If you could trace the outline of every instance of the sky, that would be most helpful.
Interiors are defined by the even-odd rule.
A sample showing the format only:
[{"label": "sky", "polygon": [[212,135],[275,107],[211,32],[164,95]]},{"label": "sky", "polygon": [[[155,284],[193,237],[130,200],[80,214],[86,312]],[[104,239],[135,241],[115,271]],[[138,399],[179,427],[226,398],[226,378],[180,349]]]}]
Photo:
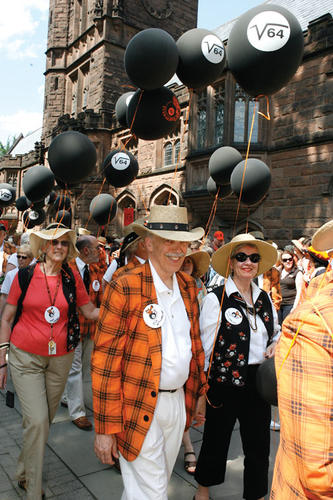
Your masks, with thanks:
[{"label": "sky", "polygon": [[[48,9],[49,0],[12,0],[8,2],[4,0],[0,0],[0,59],[2,68],[0,82],[0,141],[5,144],[7,139],[20,134],[26,135],[42,126],[42,116],[44,92],[45,53],[47,41]],[[198,21],[198,27],[209,29],[213,29],[237,17],[256,5],[260,4],[263,0],[199,0]]]}]

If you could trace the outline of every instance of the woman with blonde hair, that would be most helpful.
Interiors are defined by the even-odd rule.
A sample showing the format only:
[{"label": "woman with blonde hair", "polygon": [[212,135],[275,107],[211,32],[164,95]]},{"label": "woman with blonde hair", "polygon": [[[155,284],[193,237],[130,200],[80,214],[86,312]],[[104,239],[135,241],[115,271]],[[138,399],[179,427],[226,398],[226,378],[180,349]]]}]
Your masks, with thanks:
[{"label": "woman with blonde hair", "polygon": [[21,405],[23,420],[23,445],[17,468],[18,486],[26,491],[28,500],[37,500],[43,497],[42,480],[43,458],[50,425],[57,409],[73,359],[74,350],[79,341],[80,333],[77,309],[81,311],[86,318],[97,320],[99,311],[92,304],[79,274],[71,270],[68,264],[77,254],[75,232],[62,225],[54,224],[30,235],[30,243],[33,254],[38,260],[36,264],[20,270],[15,278],[11,287],[1,321],[0,346],[0,389],[5,388],[7,376],[6,353],[9,347],[9,361],[13,383]]}]

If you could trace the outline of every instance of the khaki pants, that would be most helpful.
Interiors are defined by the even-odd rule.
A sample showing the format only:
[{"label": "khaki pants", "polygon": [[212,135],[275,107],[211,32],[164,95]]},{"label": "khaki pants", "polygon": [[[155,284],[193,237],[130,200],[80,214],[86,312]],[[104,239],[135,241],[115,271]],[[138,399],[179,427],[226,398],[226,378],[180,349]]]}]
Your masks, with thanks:
[{"label": "khaki pants", "polygon": [[17,480],[27,480],[27,500],[41,500],[43,462],[45,447],[48,437],[49,427],[54,417],[62,394],[73,359],[74,351],[62,356],[52,357],[36,355],[22,350],[10,344],[9,361],[13,383],[20,402],[23,420],[23,444],[21,453],[18,460],[17,473]]}]

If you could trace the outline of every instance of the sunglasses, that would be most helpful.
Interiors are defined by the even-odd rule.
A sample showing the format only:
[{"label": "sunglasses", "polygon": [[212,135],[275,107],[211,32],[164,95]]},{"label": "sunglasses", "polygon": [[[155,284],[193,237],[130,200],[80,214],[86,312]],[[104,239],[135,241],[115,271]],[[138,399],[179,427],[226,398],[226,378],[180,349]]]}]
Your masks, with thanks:
[{"label": "sunglasses", "polygon": [[282,259],[282,262],[292,262],[293,260],[293,258],[286,258]]},{"label": "sunglasses", "polygon": [[62,241],[56,240],[51,240],[51,245],[54,247],[58,246],[60,244],[62,247],[67,248],[69,247],[69,241],[67,240],[60,240]]},{"label": "sunglasses", "polygon": [[233,256],[234,260],[235,259],[239,262],[244,262],[249,258],[252,263],[258,263],[261,259],[261,258],[260,254],[256,253],[251,254],[247,254],[243,252],[240,252]]},{"label": "sunglasses", "polygon": [[28,257],[24,255],[17,255],[17,259],[21,259],[26,260]]}]

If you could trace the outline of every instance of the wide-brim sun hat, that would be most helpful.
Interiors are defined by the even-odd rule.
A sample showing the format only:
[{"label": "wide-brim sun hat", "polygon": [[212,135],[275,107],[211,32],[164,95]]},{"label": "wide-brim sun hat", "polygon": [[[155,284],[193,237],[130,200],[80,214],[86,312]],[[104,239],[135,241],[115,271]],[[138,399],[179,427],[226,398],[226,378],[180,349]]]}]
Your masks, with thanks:
[{"label": "wide-brim sun hat", "polygon": [[191,242],[202,238],[204,234],[204,229],[200,227],[189,230],[189,227],[186,207],[182,207],[171,205],[153,205],[148,218],[143,225],[133,223],[132,226],[134,232],[143,237],[156,235],[162,238],[174,241]]},{"label": "wide-brim sun hat", "polygon": [[230,242],[219,249],[213,254],[211,262],[212,262],[212,266],[216,272],[226,278],[228,277],[231,272],[231,268],[229,260],[235,248],[239,246],[251,245],[256,247],[261,258],[258,264],[258,270],[256,276],[264,273],[273,267],[276,262],[278,256],[277,251],[274,246],[264,241],[256,239],[255,237],[248,233],[244,234],[239,234],[233,238]]},{"label": "wide-brim sun hat", "polygon": [[55,240],[63,236],[64,235],[68,235],[69,241],[70,242],[68,254],[66,258],[67,262],[72,260],[79,255],[79,251],[76,247],[76,235],[74,230],[70,229],[63,225],[57,223],[53,223],[45,229],[39,231],[31,232],[30,237],[30,246],[33,254],[35,258],[40,258],[42,249],[48,241]]},{"label": "wide-brim sun hat", "polygon": [[297,250],[298,249],[302,254],[305,250],[305,248],[302,243],[304,240],[304,238],[303,237],[297,240],[293,239],[291,242]]},{"label": "wide-brim sun hat", "polygon": [[203,276],[207,271],[209,267],[210,261],[210,255],[205,251],[201,250],[192,252],[189,248],[186,255],[186,257],[190,257],[193,262],[194,268],[192,275],[195,278],[199,278]]},{"label": "wide-brim sun hat", "polygon": [[333,251],[333,220],[330,220],[318,229],[314,234],[312,238],[312,246],[315,250],[320,251]]}]

